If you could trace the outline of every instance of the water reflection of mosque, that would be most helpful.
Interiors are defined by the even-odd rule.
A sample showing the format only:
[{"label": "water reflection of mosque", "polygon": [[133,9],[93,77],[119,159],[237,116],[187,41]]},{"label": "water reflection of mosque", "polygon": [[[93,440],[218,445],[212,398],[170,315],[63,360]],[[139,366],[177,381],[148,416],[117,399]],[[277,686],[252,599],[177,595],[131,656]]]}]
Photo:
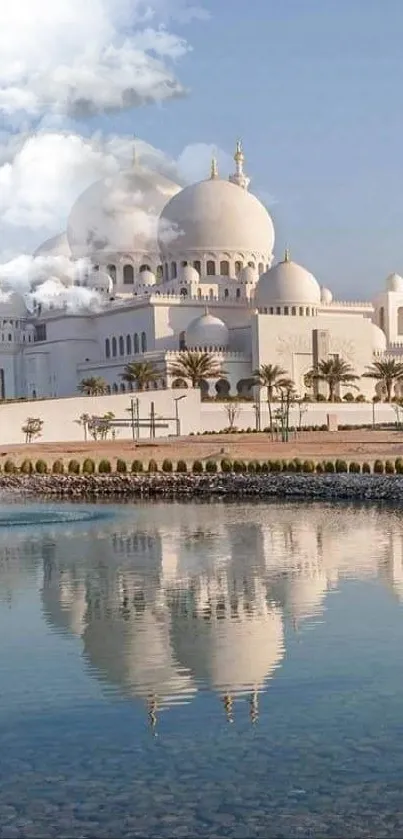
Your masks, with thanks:
[{"label": "water reflection of mosque", "polygon": [[156,723],[157,709],[190,701],[203,685],[219,694],[228,719],[232,721],[234,700],[248,697],[252,722],[258,717],[258,697],[281,664],[284,656],[284,627],[288,620],[295,629],[323,614],[327,594],[347,577],[380,577],[403,599],[403,524],[392,514],[366,509],[334,509],[318,506],[156,507],[152,519],[149,511],[136,508],[134,524],[105,525],[95,540],[60,540],[47,547],[42,592],[43,611],[50,624],[81,637],[85,660],[100,679],[129,696],[142,698],[148,705],[151,724]]}]

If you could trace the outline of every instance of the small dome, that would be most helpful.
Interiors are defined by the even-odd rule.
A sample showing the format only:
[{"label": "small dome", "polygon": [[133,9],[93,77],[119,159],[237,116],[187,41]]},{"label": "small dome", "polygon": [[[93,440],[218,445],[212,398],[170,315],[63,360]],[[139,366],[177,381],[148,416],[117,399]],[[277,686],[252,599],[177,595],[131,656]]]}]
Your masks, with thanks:
[{"label": "small dome", "polygon": [[373,352],[385,352],[387,348],[387,341],[386,336],[382,329],[378,326],[372,322],[371,326],[372,334],[372,346]]},{"label": "small dome", "polygon": [[327,288],[323,286],[321,288],[321,303],[327,305],[331,304],[333,300],[333,295],[331,291]]},{"label": "small dome", "polygon": [[386,287],[387,291],[394,292],[403,292],[403,278],[399,274],[395,273],[391,273],[386,280]]},{"label": "small dome", "polygon": [[[274,227],[270,216],[266,209],[256,197],[245,189],[217,177],[213,177],[185,188],[168,201],[161,214],[159,232],[160,249],[173,255],[185,253],[189,251],[220,253],[229,251],[235,253],[255,254],[269,262],[271,257],[274,243]],[[170,236],[166,236],[167,229],[171,231]]]},{"label": "small dome", "polygon": [[320,287],[314,276],[301,266],[290,260],[286,252],[285,259],[261,275],[256,287],[255,300],[258,308],[266,307],[274,303],[293,304],[303,304],[318,305],[321,301],[321,294]]},{"label": "small dome", "polygon": [[56,235],[45,241],[34,253],[34,257],[44,256],[42,257],[51,256],[63,256],[69,258],[72,256],[70,247],[67,238],[66,232],[61,233]]},{"label": "small dome", "polygon": [[209,347],[222,348],[227,347],[229,342],[229,332],[227,327],[222,320],[206,312],[205,314],[197,318],[190,323],[186,331],[186,345],[189,349],[207,346]]},{"label": "small dome", "polygon": [[253,284],[255,285],[258,279],[258,272],[256,268],[252,268],[251,266],[247,265],[241,269],[238,279],[240,283],[247,284]]},{"label": "small dome", "polygon": [[188,283],[195,282],[200,282],[200,276],[197,270],[192,266],[188,264],[188,265],[182,267],[180,274],[180,278],[182,282]]},{"label": "small dome", "polygon": [[156,279],[155,274],[151,271],[147,269],[141,271],[139,275],[138,280],[139,284],[145,286],[152,286],[156,284]]},{"label": "small dome", "polygon": [[113,290],[113,282],[110,276],[105,272],[101,270],[93,271],[89,276],[86,285],[89,288],[100,293],[111,294]]}]

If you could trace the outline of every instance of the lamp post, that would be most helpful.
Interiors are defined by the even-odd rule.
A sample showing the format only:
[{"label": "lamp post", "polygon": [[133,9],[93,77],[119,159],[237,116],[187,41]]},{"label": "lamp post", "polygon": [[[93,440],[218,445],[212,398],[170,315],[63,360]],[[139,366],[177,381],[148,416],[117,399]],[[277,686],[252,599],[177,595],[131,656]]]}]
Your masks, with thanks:
[{"label": "lamp post", "polygon": [[175,406],[175,410],[176,432],[176,436],[179,437],[180,435],[180,424],[179,411],[179,407],[178,402],[187,397],[187,394],[182,394],[181,396],[174,398]]}]

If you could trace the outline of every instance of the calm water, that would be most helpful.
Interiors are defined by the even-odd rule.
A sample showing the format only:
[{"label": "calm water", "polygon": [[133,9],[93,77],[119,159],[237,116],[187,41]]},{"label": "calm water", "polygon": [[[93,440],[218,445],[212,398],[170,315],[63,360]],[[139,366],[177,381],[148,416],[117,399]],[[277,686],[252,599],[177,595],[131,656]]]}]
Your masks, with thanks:
[{"label": "calm water", "polygon": [[403,512],[356,506],[253,504],[176,504],[105,506],[1,505],[0,511],[0,837],[240,837],[403,837]]}]

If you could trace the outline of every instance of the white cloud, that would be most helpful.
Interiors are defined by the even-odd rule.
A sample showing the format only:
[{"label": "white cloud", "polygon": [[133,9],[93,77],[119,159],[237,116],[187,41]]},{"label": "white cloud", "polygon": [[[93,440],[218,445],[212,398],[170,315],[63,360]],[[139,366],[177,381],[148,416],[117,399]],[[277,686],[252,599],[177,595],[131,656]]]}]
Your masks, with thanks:
[{"label": "white cloud", "polygon": [[[152,14],[143,0],[41,0],[13,0],[2,7],[0,35],[0,109],[5,115],[35,118],[50,112],[76,117],[136,106],[149,102],[164,101],[184,94],[184,88],[176,76],[174,63],[190,49],[183,39],[158,25],[168,12],[164,2],[157,4],[157,13]],[[189,10],[187,4],[179,4],[178,16]],[[155,28],[147,25],[151,20]]]},{"label": "white cloud", "polygon": [[196,182],[209,176],[212,158],[216,157],[218,165],[218,169],[220,177],[227,177],[233,171],[234,167],[233,157],[229,154],[215,145],[202,142],[198,142],[186,146],[180,154],[176,163],[180,175],[189,183]]},{"label": "white cloud", "polygon": [[0,264],[0,299],[5,300],[13,293],[17,293],[23,297],[29,310],[33,311],[36,305],[40,304],[45,309],[56,307],[74,311],[84,308],[96,309],[101,307],[102,303],[100,295],[95,291],[82,285],[73,285],[84,276],[88,265],[85,260],[73,261],[66,257],[47,257],[41,256],[35,257],[25,254],[17,257],[6,263]]}]

